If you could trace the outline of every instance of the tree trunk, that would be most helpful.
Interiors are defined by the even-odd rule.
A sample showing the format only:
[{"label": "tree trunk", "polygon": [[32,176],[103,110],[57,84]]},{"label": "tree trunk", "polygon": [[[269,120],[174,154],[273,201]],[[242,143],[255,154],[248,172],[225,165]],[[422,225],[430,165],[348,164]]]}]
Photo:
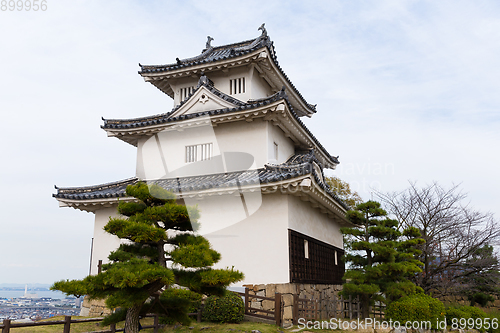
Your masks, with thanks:
[{"label": "tree trunk", "polygon": [[369,318],[369,314],[370,300],[368,295],[364,294],[362,294],[360,300],[361,298],[362,318],[364,319]]},{"label": "tree trunk", "polygon": [[139,333],[139,317],[140,311],[142,307],[142,304],[138,305],[134,305],[133,307],[127,309],[127,311],[125,323],[125,328],[124,332],[129,333]]}]

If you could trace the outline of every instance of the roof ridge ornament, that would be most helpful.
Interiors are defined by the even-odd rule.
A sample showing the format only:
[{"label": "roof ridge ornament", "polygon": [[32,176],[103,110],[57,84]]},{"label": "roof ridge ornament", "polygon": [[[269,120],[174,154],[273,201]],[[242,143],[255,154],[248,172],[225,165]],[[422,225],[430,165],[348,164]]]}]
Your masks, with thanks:
[{"label": "roof ridge ornament", "polygon": [[206,44],[205,49],[207,49],[211,48],[211,42],[215,39],[210,36],[207,36],[207,40]]},{"label": "roof ridge ornament", "polygon": [[265,23],[263,23],[258,29],[258,30],[262,30],[262,32],[261,36],[263,37],[267,37],[267,30],[265,28]]},{"label": "roof ridge ornament", "polygon": [[206,76],[204,72],[202,72],[200,77],[198,83],[197,87],[199,87],[203,85],[205,86],[210,85],[212,85],[210,79]]}]

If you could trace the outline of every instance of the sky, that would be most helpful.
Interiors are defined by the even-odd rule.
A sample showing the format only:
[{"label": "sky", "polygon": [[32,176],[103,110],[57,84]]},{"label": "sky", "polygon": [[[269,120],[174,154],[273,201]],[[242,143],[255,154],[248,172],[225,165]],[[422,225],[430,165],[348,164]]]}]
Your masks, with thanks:
[{"label": "sky", "polygon": [[390,192],[405,190],[411,180],[422,186],[436,181],[446,188],[459,183],[472,207],[500,218],[498,200],[500,153],[500,2],[493,0],[464,1],[458,0],[424,1],[389,0],[369,1],[336,0],[320,1],[192,1],[79,1],[45,0],[46,10],[9,10],[8,6],[0,8],[0,138],[2,143],[0,169],[0,283],[51,283],[63,279],[81,279],[88,274],[94,214],[60,207],[52,196],[55,184],[60,187],[94,185],[135,176],[135,148],[115,138],[107,138],[101,118],[132,118],[168,112],[173,106],[172,100],[138,75],[139,64],[163,64],[198,55],[204,47],[208,35],[212,36],[214,46],[246,40],[260,36],[258,28],[263,22],[275,46],[280,66],[309,103],[317,105],[318,113],[303,121],[331,154],[338,157],[341,163],[336,170],[326,172],[346,180],[367,201],[375,191]]}]

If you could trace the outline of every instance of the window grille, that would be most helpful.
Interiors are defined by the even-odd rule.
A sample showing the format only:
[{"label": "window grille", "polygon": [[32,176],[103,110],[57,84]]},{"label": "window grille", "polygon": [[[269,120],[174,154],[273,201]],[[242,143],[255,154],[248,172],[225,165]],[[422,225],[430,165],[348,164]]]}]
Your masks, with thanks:
[{"label": "window grille", "polygon": [[193,86],[189,87],[181,88],[180,91],[180,100],[181,102],[185,100],[194,90],[195,87]]},{"label": "window grille", "polygon": [[342,278],[345,271],[344,261],[341,259],[344,253],[342,249],[289,229],[289,247],[290,269],[290,282],[295,283],[333,284],[342,284]]},{"label": "window grille", "polygon": [[243,76],[242,78],[232,79],[230,79],[230,95],[245,93],[245,79]]},{"label": "window grille", "polygon": [[186,146],[186,160],[185,158],[186,163],[189,163],[199,161],[208,160],[212,158],[213,154],[213,144],[211,143],[205,143],[207,144],[202,144]]}]

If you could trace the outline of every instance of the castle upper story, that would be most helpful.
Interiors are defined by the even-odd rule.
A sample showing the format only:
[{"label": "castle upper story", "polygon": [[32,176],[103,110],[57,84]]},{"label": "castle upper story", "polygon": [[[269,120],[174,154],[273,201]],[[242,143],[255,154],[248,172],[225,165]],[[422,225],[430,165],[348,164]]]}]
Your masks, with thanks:
[{"label": "castle upper story", "polygon": [[316,105],[308,104],[279,65],[273,42],[271,41],[263,24],[259,29],[262,33],[259,37],[242,42],[215,47],[211,45],[213,38],[209,36],[206,44],[200,55],[184,59],[177,58],[175,63],[162,65],[140,65],[141,69],[139,73],[144,79],[172,98],[174,102],[174,108],[186,100],[196,87],[199,79],[202,75],[206,75],[212,82],[214,87],[220,91],[243,102],[263,99],[269,97],[283,89],[286,89],[289,100],[299,117],[305,116],[310,117],[316,112]]}]

